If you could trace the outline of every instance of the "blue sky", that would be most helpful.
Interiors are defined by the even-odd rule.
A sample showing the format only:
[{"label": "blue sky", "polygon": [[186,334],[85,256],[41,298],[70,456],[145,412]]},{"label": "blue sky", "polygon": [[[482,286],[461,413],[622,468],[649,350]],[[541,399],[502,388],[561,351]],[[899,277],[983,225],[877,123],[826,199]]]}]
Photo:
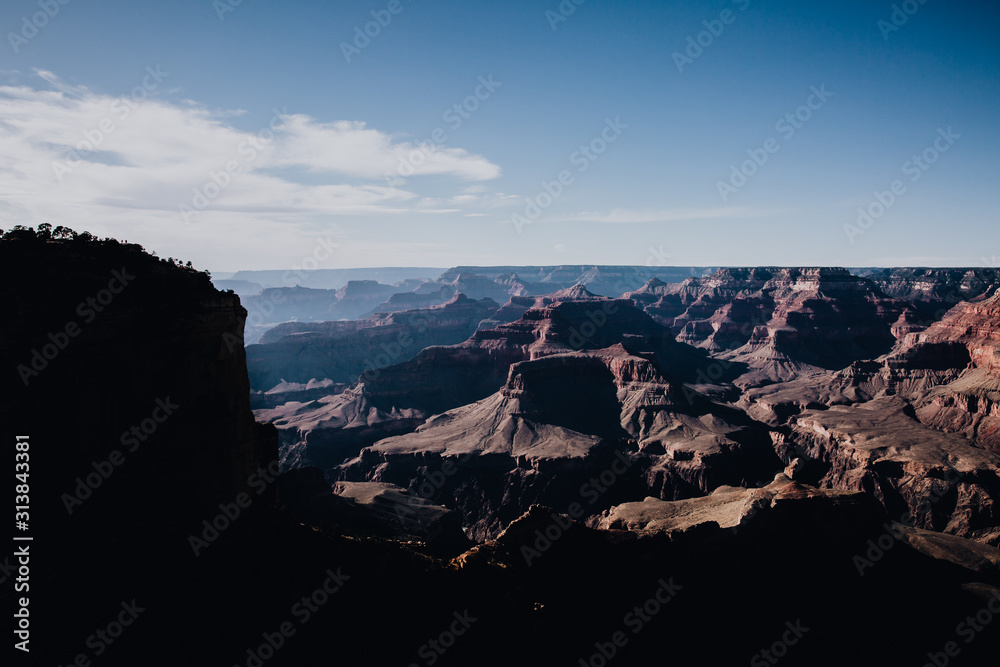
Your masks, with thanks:
[{"label": "blue sky", "polygon": [[[214,270],[288,268],[326,244],[338,246],[322,266],[602,263],[704,265],[985,265],[1000,261],[998,164],[1000,153],[1000,12],[993,3],[928,1],[811,3],[749,0],[704,2],[453,2],[421,0],[286,3],[244,0],[235,6],[204,0],[156,1],[54,0],[36,32],[24,23],[43,10],[36,1],[10,0],[0,11],[0,228],[47,221],[142,243],[162,256],[178,256]],[[344,52],[375,16],[387,23]]]}]

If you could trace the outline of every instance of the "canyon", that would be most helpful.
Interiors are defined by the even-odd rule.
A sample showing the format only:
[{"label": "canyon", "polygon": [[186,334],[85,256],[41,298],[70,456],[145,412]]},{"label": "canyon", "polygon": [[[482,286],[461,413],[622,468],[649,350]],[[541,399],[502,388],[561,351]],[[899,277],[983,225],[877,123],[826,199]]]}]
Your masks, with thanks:
[{"label": "canyon", "polygon": [[[631,633],[615,664],[647,664],[650,654],[703,665],[745,663],[796,621],[810,630],[784,664],[919,664],[954,638],[955,625],[1000,594],[1000,494],[997,414],[1000,324],[996,277],[982,270],[779,268],[721,269],[708,275],[655,277],[608,295],[578,279],[540,294],[474,292],[473,286],[543,284],[545,276],[517,267],[462,267],[443,274],[460,289],[413,308],[369,312],[391,298],[374,289],[352,319],[274,323],[255,344],[242,337],[251,312],[235,294],[215,290],[205,274],[155,258],[134,244],[81,239],[59,240],[17,231],[0,240],[0,288],[19,316],[0,321],[4,436],[31,434],[32,516],[39,552],[32,588],[38,655],[62,665],[88,650],[86,638],[126,600],[148,610],[103,656],[106,664],[178,664],[198,644],[200,661],[249,665],[270,645],[268,664],[408,664],[457,617],[476,619],[437,664],[584,664],[620,626]],[[135,277],[88,322],[76,308],[106,288],[115,271]],[[984,633],[961,651],[968,665],[995,658],[996,636]],[[69,322],[80,329],[44,365],[31,360]],[[668,600],[633,633],[629,613],[666,590]],[[299,600],[323,600],[302,623],[294,611]],[[87,489],[102,461],[123,460]],[[287,622],[292,629],[276,647],[266,639]],[[177,641],[176,618],[185,618],[185,642]],[[145,437],[130,452],[129,433]]]}]

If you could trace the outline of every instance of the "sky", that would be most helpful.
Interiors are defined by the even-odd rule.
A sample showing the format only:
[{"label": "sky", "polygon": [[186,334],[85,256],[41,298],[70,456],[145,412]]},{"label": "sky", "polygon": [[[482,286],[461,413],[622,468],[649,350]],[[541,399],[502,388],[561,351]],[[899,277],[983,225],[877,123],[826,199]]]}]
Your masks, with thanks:
[{"label": "sky", "polygon": [[127,240],[214,271],[323,267],[597,264],[681,265],[1000,266],[1000,123],[1000,8],[992,2],[924,0],[817,3],[747,0],[669,2],[373,0],[350,2],[239,0],[6,0],[0,17],[0,229],[45,222]]}]

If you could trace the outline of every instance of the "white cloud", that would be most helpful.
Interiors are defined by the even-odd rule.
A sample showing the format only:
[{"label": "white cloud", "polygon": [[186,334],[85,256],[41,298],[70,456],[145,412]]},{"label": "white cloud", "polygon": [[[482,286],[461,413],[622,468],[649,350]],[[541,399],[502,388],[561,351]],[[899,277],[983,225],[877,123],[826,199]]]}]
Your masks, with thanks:
[{"label": "white cloud", "polygon": [[393,143],[388,135],[368,127],[362,122],[339,121],[330,123],[319,123],[304,115],[290,115],[282,128],[283,139],[277,144],[271,163],[277,166],[299,166],[315,171],[324,171],[373,178],[384,179],[386,173],[401,177],[410,175],[445,174],[476,181],[493,179],[500,175],[500,168],[481,156],[473,155],[462,149],[437,146],[429,143],[420,145],[409,142]]},{"label": "white cloud", "polygon": [[[6,224],[36,224],[44,221],[145,242],[153,238],[184,238],[175,247],[196,242],[224,245],[224,233],[235,221],[261,238],[279,241],[323,220],[328,230],[337,216],[399,216],[409,213],[452,215],[481,209],[492,195],[467,193],[468,181],[485,181],[500,176],[500,168],[485,158],[459,148],[419,147],[355,121],[322,122],[297,113],[278,116],[254,133],[235,128],[230,121],[242,111],[210,110],[188,100],[173,102],[160,95],[171,82],[167,73],[159,80],[149,77],[127,97],[114,97],[66,83],[49,71],[36,71],[32,85],[17,81],[0,87],[0,217]],[[395,172],[401,159],[411,160],[418,149],[424,155],[413,176],[432,174],[455,179],[453,197],[422,195],[419,177],[388,186],[384,172]],[[191,222],[183,219],[178,206],[193,206],[195,191],[215,193],[210,174],[226,183]],[[227,164],[239,166],[239,174],[226,175]]]}]

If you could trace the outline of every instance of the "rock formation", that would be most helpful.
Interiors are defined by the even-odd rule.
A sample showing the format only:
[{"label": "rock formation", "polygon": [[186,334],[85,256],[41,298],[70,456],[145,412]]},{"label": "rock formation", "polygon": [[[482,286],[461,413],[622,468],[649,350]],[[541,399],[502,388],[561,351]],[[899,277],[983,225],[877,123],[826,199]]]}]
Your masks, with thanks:
[{"label": "rock formation", "polygon": [[[507,381],[512,364],[555,354],[621,345],[631,352],[655,355],[661,365],[682,379],[691,379],[699,365],[705,363],[705,354],[675,342],[669,332],[625,300],[615,300],[594,296],[579,286],[535,300],[535,306],[525,311],[520,319],[488,330],[476,330],[468,340],[457,345],[428,347],[411,359],[365,375],[358,387],[344,394],[301,405],[293,404],[258,413],[258,418],[272,422],[281,430],[283,461],[305,461],[327,468],[331,457],[317,453],[332,449],[337,454],[374,442],[376,438],[411,430],[427,417],[480,400],[501,389]],[[314,442],[317,450],[307,455],[304,450],[311,448]]]},{"label": "rock formation", "polygon": [[893,269],[859,270],[854,273],[871,280],[885,293],[894,298],[905,300],[913,306],[916,320],[926,327],[941,319],[948,310],[963,301],[969,301],[991,296],[1000,282],[1000,270],[993,268],[897,268]]},{"label": "rock formation", "polygon": [[268,391],[282,381],[297,383],[327,379],[337,383],[355,383],[363,374],[376,375],[383,368],[408,360],[428,346],[453,344],[463,341],[476,330],[480,321],[494,313],[499,305],[488,299],[472,300],[459,293],[444,305],[434,307],[381,314],[365,319],[346,322],[292,322],[278,325],[264,335],[260,344],[247,346],[251,385],[254,390]]},{"label": "rock formation", "polygon": [[[452,468],[453,476],[435,489],[434,500],[462,510],[471,535],[480,539],[494,536],[535,502],[562,509],[584,497],[593,502],[595,511],[618,498],[652,493],[669,498],[705,493],[721,484],[748,484],[769,476],[780,466],[766,428],[701,396],[682,391],[680,385],[664,377],[652,354],[632,354],[620,343],[601,350],[540,356],[511,365],[506,384],[490,397],[431,418],[411,434],[387,438],[361,451],[359,457],[342,465],[342,478],[388,482],[417,489],[445,469]],[[610,465],[615,471],[613,483],[589,483]]]},{"label": "rock formation", "polygon": [[844,269],[778,269],[756,268],[752,269],[721,269],[710,276],[688,279],[677,285],[649,283],[640,290],[626,295],[675,332],[678,340],[712,351],[723,361],[746,364],[750,369],[737,384],[744,387],[792,379],[802,374],[840,369],[857,360],[876,357],[890,350],[895,341],[894,328],[910,307],[906,302],[889,298],[870,280],[854,276]]}]

